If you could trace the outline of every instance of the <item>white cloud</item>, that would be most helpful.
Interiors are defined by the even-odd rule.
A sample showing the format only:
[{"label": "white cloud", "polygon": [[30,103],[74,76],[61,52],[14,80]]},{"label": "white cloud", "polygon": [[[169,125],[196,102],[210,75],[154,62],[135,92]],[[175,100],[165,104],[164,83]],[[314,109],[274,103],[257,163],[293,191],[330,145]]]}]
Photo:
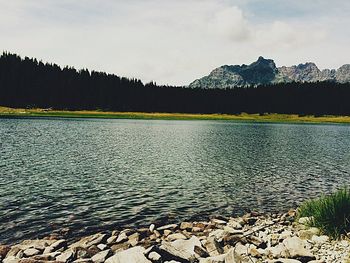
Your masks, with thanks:
[{"label": "white cloud", "polygon": [[[155,80],[157,83],[182,85],[206,74],[214,68],[223,64],[234,64],[251,63],[260,55],[275,59],[277,64],[286,65],[310,61],[314,61],[322,67],[337,67],[350,61],[348,49],[349,38],[339,28],[350,20],[338,7],[334,13],[327,12],[320,15],[294,17],[289,14],[283,17],[272,12],[269,18],[265,9],[263,18],[258,16],[264,13],[247,5],[255,0],[244,1],[212,0],[146,0],[115,1],[109,0],[100,1],[94,0],[78,1],[68,0],[56,1],[52,0],[42,1],[0,0],[0,49],[6,50],[60,64],[106,71],[131,77],[137,77],[145,81]],[[301,10],[302,7],[298,1],[295,5],[296,10]],[[271,4],[272,9],[273,0],[268,0]],[[304,12],[309,12],[309,6]]]}]

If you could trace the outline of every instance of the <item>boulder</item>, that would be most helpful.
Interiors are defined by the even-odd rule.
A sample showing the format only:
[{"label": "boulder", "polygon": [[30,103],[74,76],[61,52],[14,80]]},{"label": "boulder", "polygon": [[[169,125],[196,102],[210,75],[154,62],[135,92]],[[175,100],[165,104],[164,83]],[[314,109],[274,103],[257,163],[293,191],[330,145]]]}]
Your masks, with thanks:
[{"label": "boulder", "polygon": [[91,258],[91,260],[95,263],[101,263],[105,262],[105,261],[111,253],[112,253],[110,249],[106,250],[105,250],[98,253]]},{"label": "boulder", "polygon": [[62,239],[60,240],[58,240],[53,243],[48,247],[45,248],[43,254],[47,254],[55,251],[63,247],[66,247],[67,245],[67,244],[66,240]]},{"label": "boulder", "polygon": [[191,261],[195,260],[196,257],[200,257],[196,254],[195,250],[195,246],[202,248],[201,242],[200,241],[197,237],[193,236],[188,240],[178,240],[171,242],[163,241],[161,246],[160,247],[160,252],[167,254],[165,257],[166,259],[166,256],[174,257],[176,259]]},{"label": "boulder", "polygon": [[69,246],[71,248],[81,247],[84,248],[88,248],[93,245],[96,245],[100,243],[105,239],[106,235],[101,233],[98,233],[93,235],[85,237]]},{"label": "boulder", "polygon": [[145,257],[144,253],[145,249],[143,247],[137,246],[132,248],[131,248],[124,251],[118,252],[113,256],[108,258],[105,262],[108,263],[153,263]]},{"label": "boulder", "polygon": [[286,249],[288,254],[288,258],[292,258],[301,260],[302,261],[309,261],[315,259],[315,257],[311,252],[310,250],[305,248],[304,242],[298,237],[292,237],[284,240],[283,243]]}]

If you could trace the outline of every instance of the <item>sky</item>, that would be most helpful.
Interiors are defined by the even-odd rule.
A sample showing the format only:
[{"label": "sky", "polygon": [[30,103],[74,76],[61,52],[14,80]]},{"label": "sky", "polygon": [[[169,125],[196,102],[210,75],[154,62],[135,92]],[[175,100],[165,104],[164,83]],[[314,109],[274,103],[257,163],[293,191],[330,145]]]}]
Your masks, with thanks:
[{"label": "sky", "polygon": [[259,56],[274,59],[277,66],[314,62],[321,68],[338,68],[342,65],[350,63],[350,1],[344,0],[179,0],[42,0],[0,0],[0,50],[16,53],[22,56],[34,57],[45,62],[53,62],[62,66],[66,65],[111,73],[132,78],[138,78],[145,82],[154,81],[158,84],[177,85],[187,85],[194,80],[210,73],[213,69],[222,65],[249,64],[257,60]]}]

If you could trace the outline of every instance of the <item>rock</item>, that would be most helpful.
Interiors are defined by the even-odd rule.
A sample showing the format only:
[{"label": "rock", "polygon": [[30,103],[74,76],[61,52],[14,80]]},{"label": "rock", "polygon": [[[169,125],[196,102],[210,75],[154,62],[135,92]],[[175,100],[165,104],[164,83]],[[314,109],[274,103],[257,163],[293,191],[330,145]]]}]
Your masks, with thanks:
[{"label": "rock", "polygon": [[113,252],[117,252],[128,249],[130,246],[130,244],[128,243],[118,243],[120,244],[116,244],[111,247],[111,249]]},{"label": "rock", "polygon": [[156,262],[160,261],[161,257],[161,255],[154,251],[153,250],[150,254],[149,252],[148,258],[153,261],[157,261]]},{"label": "rock", "polygon": [[299,260],[293,259],[279,258],[279,259],[268,262],[271,263],[269,262],[273,263],[301,263]]},{"label": "rock", "polygon": [[33,248],[29,248],[24,251],[24,255],[27,257],[31,257],[39,254],[41,252],[37,249]]},{"label": "rock", "polygon": [[57,256],[61,254],[62,253],[57,251],[55,252],[54,252],[46,254],[38,255],[31,257],[32,259],[40,261],[50,261],[54,260]]},{"label": "rock", "polygon": [[56,261],[63,262],[72,262],[74,258],[75,254],[73,250],[71,249],[70,249],[66,251],[60,255],[56,257]]},{"label": "rock", "polygon": [[17,246],[13,246],[8,252],[6,256],[7,257],[15,256],[22,250]]},{"label": "rock", "polygon": [[0,245],[0,263],[1,261],[1,260],[5,258],[7,254],[11,249],[10,246],[4,245]]},{"label": "rock", "polygon": [[105,262],[105,261],[111,253],[112,253],[110,249],[106,250],[105,250],[98,253],[91,258],[91,260],[95,263],[101,263]]},{"label": "rock", "polygon": [[248,252],[249,250],[249,255],[250,255],[257,258],[261,258],[262,256],[262,255],[258,249],[253,245],[251,247],[250,245]]},{"label": "rock", "polygon": [[87,250],[88,253],[90,257],[91,257],[96,254],[100,252],[101,250],[95,245],[91,245],[93,246],[90,246]]},{"label": "rock", "polygon": [[195,227],[195,225],[192,229],[192,232],[202,232],[203,230],[203,229],[199,227]]},{"label": "rock", "polygon": [[66,240],[62,239],[60,240],[58,240],[51,244],[50,246],[45,248],[43,254],[47,254],[55,251],[63,247],[66,247],[67,245]]},{"label": "rock", "polygon": [[128,237],[128,243],[132,246],[136,246],[138,244],[140,235],[138,234],[140,233],[135,233],[131,235]]},{"label": "rock", "polygon": [[287,256],[287,250],[285,246],[281,243],[280,243],[275,246],[271,247],[269,247],[265,250],[267,255],[271,258],[278,258]]},{"label": "rock", "polygon": [[155,227],[154,223],[153,225],[152,223],[149,228],[149,231],[152,233],[154,231]]},{"label": "rock", "polygon": [[200,245],[200,247],[195,245],[194,247],[194,251],[197,256],[198,254],[198,256],[203,258],[205,257],[209,257],[209,255],[207,251],[203,248]]},{"label": "rock", "polygon": [[172,231],[167,229],[165,231],[164,229],[163,236],[166,237],[172,233]]},{"label": "rock", "polygon": [[190,231],[193,227],[193,223],[187,222],[182,222],[180,225],[180,229],[183,230],[188,230]]},{"label": "rock", "polygon": [[106,249],[107,247],[107,245],[105,244],[101,244],[103,243],[99,244],[98,243],[97,248],[100,249],[102,251]]},{"label": "rock", "polygon": [[223,255],[213,256],[214,257],[201,258],[199,259],[199,263],[225,263],[225,260],[226,254],[221,254]]},{"label": "rock", "polygon": [[197,254],[195,252],[195,246],[202,248],[201,242],[200,241],[196,236],[192,236],[189,240],[179,240],[181,239],[171,242],[163,241],[161,247],[160,245],[160,250],[174,257],[179,258],[183,260],[192,261],[195,259]]},{"label": "rock", "polygon": [[304,225],[308,225],[311,221],[312,223],[313,217],[301,217],[300,219],[299,217],[298,223]]},{"label": "rock", "polygon": [[311,240],[316,243],[319,244],[321,244],[325,243],[329,241],[329,237],[325,235],[319,236],[314,235]]},{"label": "rock", "polygon": [[162,231],[171,229],[173,230],[177,228],[177,225],[175,224],[171,224],[163,226],[157,228],[158,231]]},{"label": "rock", "polygon": [[256,246],[260,248],[266,248],[266,245],[263,239],[260,238],[252,235],[251,235],[246,238],[248,243],[254,244]]},{"label": "rock", "polygon": [[227,225],[228,226],[234,228],[232,229],[236,229],[241,230],[243,227],[240,223],[235,220],[231,219],[230,220]]},{"label": "rock", "polygon": [[93,245],[96,245],[100,243],[105,239],[106,235],[101,233],[97,233],[97,234],[85,237],[69,246],[70,248],[74,248],[78,247],[87,248]]},{"label": "rock", "polygon": [[14,256],[9,256],[5,258],[5,260],[4,258],[2,262],[5,263],[17,263],[21,260],[19,259]]},{"label": "rock", "polygon": [[128,237],[126,233],[124,232],[123,232],[119,234],[117,239],[116,242],[117,243],[121,243],[128,240]]},{"label": "rock", "polygon": [[315,257],[311,252],[311,251],[305,248],[304,243],[299,237],[290,237],[292,238],[288,238],[283,241],[283,245],[284,245],[287,251],[289,256],[288,257],[296,259],[304,259],[301,261],[307,260],[309,261],[315,259]]},{"label": "rock", "polygon": [[230,254],[232,258],[232,253],[235,260],[235,262],[244,263],[249,262],[249,263],[251,262],[251,258],[249,257],[248,252],[249,252],[247,247],[240,243],[237,243],[234,249],[231,249],[229,253],[228,254],[229,259],[231,257],[229,256]]},{"label": "rock", "polygon": [[115,236],[113,235],[107,239],[107,243],[108,245],[112,245],[112,244],[116,243],[116,241],[118,237],[119,236]]},{"label": "rock", "polygon": [[313,227],[310,228],[305,230],[300,230],[298,233],[299,238],[300,238],[304,240],[311,240],[314,235],[318,235],[320,232],[321,231],[317,228]]},{"label": "rock", "polygon": [[231,227],[227,226],[224,226],[223,229],[224,231],[230,234],[238,235],[242,235],[243,233],[243,231],[241,230],[235,229]]},{"label": "rock", "polygon": [[50,245],[50,244],[55,242],[55,240],[24,240],[19,244],[15,246],[22,250],[24,250],[23,251],[30,248],[34,248],[38,250],[43,251],[46,247]]},{"label": "rock", "polygon": [[224,237],[229,235],[230,233],[226,231],[221,229],[218,229],[214,231],[209,234],[209,237],[215,237],[218,242],[221,242],[224,238]]},{"label": "rock", "polygon": [[171,234],[167,236],[167,240],[171,242],[172,241],[174,241],[180,239],[184,240],[188,238],[187,237],[181,233],[173,233],[175,234]]},{"label": "rock", "polygon": [[88,258],[83,258],[75,260],[74,259],[73,263],[93,263],[92,259]]},{"label": "rock", "polygon": [[208,253],[211,257],[216,256],[217,256],[223,253],[223,249],[219,242],[217,241],[215,237],[209,237],[206,241],[204,245]]},{"label": "rock", "polygon": [[144,254],[145,249],[143,247],[137,246],[132,248],[131,248],[124,251],[118,252],[113,256],[109,258],[104,262],[108,263],[153,263],[145,257]]},{"label": "rock", "polygon": [[212,219],[211,218],[211,222],[216,225],[225,225],[228,223],[226,221],[219,219],[214,219],[216,218]]}]

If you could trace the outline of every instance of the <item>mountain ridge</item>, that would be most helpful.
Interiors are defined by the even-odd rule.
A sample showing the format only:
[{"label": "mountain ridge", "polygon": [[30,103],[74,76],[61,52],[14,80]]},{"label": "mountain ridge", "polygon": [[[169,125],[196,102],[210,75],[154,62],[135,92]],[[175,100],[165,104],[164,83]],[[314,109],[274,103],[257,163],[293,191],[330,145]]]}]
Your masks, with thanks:
[{"label": "mountain ridge", "polygon": [[224,65],[211,71],[209,75],[203,77],[192,82],[188,87],[193,88],[202,88],[206,89],[221,88],[230,88],[246,86],[252,86],[268,84],[273,84],[295,82],[310,82],[329,81],[341,83],[350,83],[350,64],[346,64],[337,69],[326,69],[320,70],[315,63],[311,62],[302,63],[298,65],[277,67],[273,59],[265,59],[265,58],[261,56],[254,62],[249,65]]}]

